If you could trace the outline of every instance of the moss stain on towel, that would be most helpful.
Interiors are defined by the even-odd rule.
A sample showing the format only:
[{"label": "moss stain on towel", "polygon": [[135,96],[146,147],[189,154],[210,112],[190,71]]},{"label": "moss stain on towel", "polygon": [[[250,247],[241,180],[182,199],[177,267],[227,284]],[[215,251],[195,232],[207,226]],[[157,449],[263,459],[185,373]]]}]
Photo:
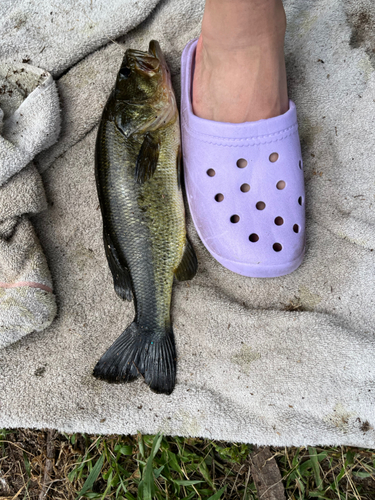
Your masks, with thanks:
[{"label": "moss stain on towel", "polygon": [[301,37],[308,33],[314,25],[315,25],[319,18],[319,17],[320,16],[311,14],[309,11],[303,11],[302,14],[302,19],[299,25],[300,33],[300,37]]},{"label": "moss stain on towel", "polygon": [[14,298],[11,294],[13,290],[17,290],[18,294],[17,299],[19,298],[20,294],[25,295],[24,290],[26,293],[26,287],[21,287],[14,289],[9,293],[10,296],[6,298],[1,302],[2,310],[4,311],[9,310],[13,308],[17,311],[17,316],[19,319],[17,327],[22,331],[23,327],[21,323],[21,319],[26,319],[30,321],[34,320],[34,314],[26,307],[24,303],[22,303]]},{"label": "moss stain on towel", "polygon": [[252,363],[257,360],[261,359],[261,354],[254,350],[249,346],[245,345],[241,348],[240,352],[235,355],[231,358],[232,363],[236,364],[240,366],[244,373],[249,374],[252,367]]},{"label": "moss stain on towel", "polygon": [[93,250],[87,248],[82,245],[79,244],[76,249],[74,256],[75,263],[76,263],[80,271],[82,271],[86,268],[87,264],[90,260],[94,260],[95,258]]},{"label": "moss stain on towel", "polygon": [[348,412],[343,406],[340,402],[335,405],[332,413],[327,415],[323,417],[323,421],[329,423],[327,424],[332,424],[344,433],[347,433],[349,429],[349,419],[355,415],[355,413]]},{"label": "moss stain on towel", "polygon": [[[160,428],[160,431],[167,435],[174,433],[176,428],[175,426],[176,422],[180,422],[179,423],[177,434],[183,436],[194,436],[199,435],[203,432],[200,423],[199,425],[198,419],[194,416],[185,411],[178,411],[173,418],[174,421],[173,426],[170,419],[164,419],[162,424]],[[202,418],[204,415],[202,412]]]},{"label": "moss stain on towel", "polygon": [[322,301],[322,297],[317,294],[312,293],[307,287],[302,286],[299,290],[300,299],[301,303],[302,310],[309,311],[313,311],[316,306]]},{"label": "moss stain on towel", "polygon": [[325,129],[324,129],[323,125],[319,124],[314,125],[308,116],[303,116],[299,121],[299,133],[301,142],[305,147],[310,148],[313,146],[317,138],[323,133]]}]

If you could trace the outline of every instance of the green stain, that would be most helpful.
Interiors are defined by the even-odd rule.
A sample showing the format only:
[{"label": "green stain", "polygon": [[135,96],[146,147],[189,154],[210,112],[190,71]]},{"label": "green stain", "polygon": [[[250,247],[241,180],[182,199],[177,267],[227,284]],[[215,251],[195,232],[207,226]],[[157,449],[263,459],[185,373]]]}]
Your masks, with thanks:
[{"label": "green stain", "polygon": [[252,363],[257,360],[261,359],[261,354],[255,351],[249,346],[243,346],[240,351],[231,358],[232,363],[239,365],[242,369],[244,373],[248,374],[250,372]]}]

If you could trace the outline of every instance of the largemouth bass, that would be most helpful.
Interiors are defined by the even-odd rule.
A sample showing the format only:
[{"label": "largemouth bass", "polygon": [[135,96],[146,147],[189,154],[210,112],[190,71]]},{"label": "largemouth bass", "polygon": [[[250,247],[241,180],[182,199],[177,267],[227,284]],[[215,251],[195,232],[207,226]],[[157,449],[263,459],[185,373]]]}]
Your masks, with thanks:
[{"label": "largemouth bass", "polygon": [[135,319],[100,359],[93,372],[95,377],[109,381],[132,381],[140,375],[154,392],[169,394],[173,391],[176,375],[176,351],[170,311],[173,278],[180,280],[192,279],[197,271],[197,261],[195,253],[186,236],[184,207],[180,184],[180,135],[178,113],[168,67],[157,41],[152,40],[148,52],[130,49],[126,51],[114,88],[105,106],[99,128],[96,145],[96,181],[103,221],[104,246],[116,293],[123,299],[131,301],[133,296],[136,314]]}]

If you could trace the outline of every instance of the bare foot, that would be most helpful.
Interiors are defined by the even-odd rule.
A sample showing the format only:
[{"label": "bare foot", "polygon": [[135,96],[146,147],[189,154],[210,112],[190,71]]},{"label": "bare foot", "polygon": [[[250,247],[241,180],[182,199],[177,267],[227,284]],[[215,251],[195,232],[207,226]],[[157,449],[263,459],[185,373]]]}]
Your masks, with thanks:
[{"label": "bare foot", "polygon": [[197,44],[192,99],[194,113],[199,117],[216,121],[237,123],[258,120],[277,116],[286,112],[289,108],[284,53],[284,39],[286,27],[285,13],[281,0],[207,0],[202,25],[202,32]]}]

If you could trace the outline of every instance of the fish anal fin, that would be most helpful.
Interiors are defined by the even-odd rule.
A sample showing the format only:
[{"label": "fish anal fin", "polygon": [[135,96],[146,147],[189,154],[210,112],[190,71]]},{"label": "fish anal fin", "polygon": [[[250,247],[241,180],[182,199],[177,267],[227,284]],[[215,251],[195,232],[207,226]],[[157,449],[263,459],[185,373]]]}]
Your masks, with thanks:
[{"label": "fish anal fin", "polygon": [[196,275],[198,267],[198,263],[196,255],[194,249],[189,241],[186,237],[186,243],[183,255],[179,265],[174,272],[176,277],[178,281],[190,280]]},{"label": "fish anal fin", "polygon": [[135,172],[135,179],[139,184],[143,183],[154,175],[157,165],[159,157],[160,147],[160,139],[158,135],[150,132],[147,132],[144,137],[144,139],[139,152],[136,163]]},{"label": "fish anal fin", "polygon": [[109,267],[111,271],[113,277],[114,287],[116,294],[123,300],[132,301],[132,294],[131,279],[130,274],[127,268],[121,265],[116,251],[108,234],[104,230],[103,236],[105,251]]}]

